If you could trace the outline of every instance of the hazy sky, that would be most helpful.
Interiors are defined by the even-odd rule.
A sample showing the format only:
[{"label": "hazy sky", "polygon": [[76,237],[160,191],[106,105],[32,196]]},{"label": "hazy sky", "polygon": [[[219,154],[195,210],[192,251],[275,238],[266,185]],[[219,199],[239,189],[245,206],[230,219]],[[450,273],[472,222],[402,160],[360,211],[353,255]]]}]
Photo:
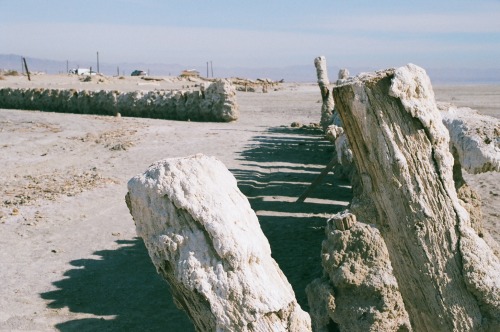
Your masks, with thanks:
[{"label": "hazy sky", "polygon": [[417,1],[329,0],[320,1],[290,0],[175,0],[0,0],[0,53],[59,60],[93,60],[98,50],[102,62],[176,63],[188,66],[202,66],[210,60],[219,65],[231,67],[279,67],[291,65],[310,65],[316,56],[325,55],[329,63],[342,67],[364,66],[380,68],[397,66],[412,62],[424,67],[469,68],[500,68],[500,0],[421,0]]}]

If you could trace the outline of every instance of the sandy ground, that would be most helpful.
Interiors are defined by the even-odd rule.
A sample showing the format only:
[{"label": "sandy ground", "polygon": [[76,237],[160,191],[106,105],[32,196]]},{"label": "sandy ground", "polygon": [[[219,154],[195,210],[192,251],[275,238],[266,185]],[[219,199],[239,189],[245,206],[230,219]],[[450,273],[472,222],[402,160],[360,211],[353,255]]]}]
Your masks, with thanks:
[{"label": "sandy ground", "polygon": [[[158,277],[141,240],[136,237],[134,224],[124,201],[127,181],[156,160],[200,153],[216,156],[228,167],[237,179],[241,190],[249,199],[271,244],[273,255],[293,286],[300,304],[307,310],[304,286],[321,274],[320,250],[326,217],[345,208],[351,197],[349,184],[329,175],[304,203],[294,202],[330,160],[333,149],[317,129],[292,128],[288,125],[295,121],[306,124],[319,121],[321,102],[316,84],[289,84],[269,93],[237,93],[242,117],[235,123],[203,123],[51,113],[0,109],[0,116],[0,318],[0,331],[194,331],[186,315],[174,306],[167,284]],[[196,83],[176,81],[146,82],[137,78],[107,78],[100,82],[80,82],[77,77],[53,76],[35,76],[31,84],[21,77],[9,77],[0,81],[0,87],[42,87],[134,90],[139,89],[194,87]],[[500,86],[435,87],[437,99],[475,108],[486,114],[500,117]],[[467,177],[471,185],[477,188],[483,198],[486,227],[499,242],[499,176],[495,172]]]}]

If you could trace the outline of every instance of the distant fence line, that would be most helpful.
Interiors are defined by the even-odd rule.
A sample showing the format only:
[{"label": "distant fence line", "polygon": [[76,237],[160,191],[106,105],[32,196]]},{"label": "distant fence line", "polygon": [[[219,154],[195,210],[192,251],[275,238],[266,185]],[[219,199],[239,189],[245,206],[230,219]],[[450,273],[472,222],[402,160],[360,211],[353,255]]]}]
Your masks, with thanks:
[{"label": "distant fence line", "polygon": [[218,80],[205,89],[203,87],[198,91],[181,91],[177,90],[171,91],[162,90],[146,91],[121,92],[114,90],[103,90],[97,91],[68,89],[64,90],[36,88],[25,89],[21,88],[6,88],[0,89],[0,108],[44,111],[83,114],[114,115],[119,113],[123,116],[164,119],[201,121],[228,122],[237,120],[239,116],[238,105],[236,100],[234,87],[227,80]]}]

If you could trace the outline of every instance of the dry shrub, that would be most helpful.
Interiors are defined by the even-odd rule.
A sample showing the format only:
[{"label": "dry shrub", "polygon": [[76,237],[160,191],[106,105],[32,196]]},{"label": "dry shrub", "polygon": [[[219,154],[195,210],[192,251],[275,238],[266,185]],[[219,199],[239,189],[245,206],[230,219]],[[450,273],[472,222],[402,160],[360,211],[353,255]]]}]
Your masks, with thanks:
[{"label": "dry shrub", "polygon": [[92,77],[89,75],[90,76],[86,76],[82,78],[80,78],[81,83],[82,82],[90,82],[92,81]]},{"label": "dry shrub", "polygon": [[6,76],[19,76],[19,75],[18,71],[14,70],[8,70],[4,72],[3,75]]}]

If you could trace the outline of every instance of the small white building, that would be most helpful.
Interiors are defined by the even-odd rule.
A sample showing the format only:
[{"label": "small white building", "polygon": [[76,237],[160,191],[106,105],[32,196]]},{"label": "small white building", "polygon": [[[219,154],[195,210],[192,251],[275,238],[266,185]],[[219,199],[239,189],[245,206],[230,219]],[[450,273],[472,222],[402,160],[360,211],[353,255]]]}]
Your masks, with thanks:
[{"label": "small white building", "polygon": [[71,74],[84,75],[93,75],[97,74],[89,69],[85,68],[77,68],[76,69],[72,69],[68,72]]}]

